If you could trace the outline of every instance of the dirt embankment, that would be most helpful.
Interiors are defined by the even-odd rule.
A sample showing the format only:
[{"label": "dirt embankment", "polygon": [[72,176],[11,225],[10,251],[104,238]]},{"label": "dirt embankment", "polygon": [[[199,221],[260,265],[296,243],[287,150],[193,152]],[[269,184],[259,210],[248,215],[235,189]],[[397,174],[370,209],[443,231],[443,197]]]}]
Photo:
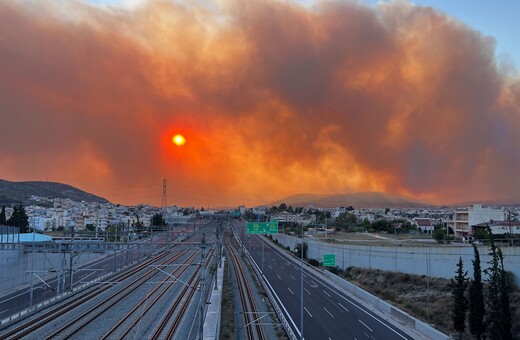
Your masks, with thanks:
[{"label": "dirt embankment", "polygon": [[[451,295],[450,280],[430,277],[374,270],[355,268],[350,268],[341,274],[351,282],[405,311],[411,315],[423,321],[431,324],[445,334],[453,333],[451,310],[453,301]],[[520,339],[520,288],[516,287],[511,294],[510,304],[512,313],[512,333],[514,339]],[[464,339],[472,339],[467,323]]]}]

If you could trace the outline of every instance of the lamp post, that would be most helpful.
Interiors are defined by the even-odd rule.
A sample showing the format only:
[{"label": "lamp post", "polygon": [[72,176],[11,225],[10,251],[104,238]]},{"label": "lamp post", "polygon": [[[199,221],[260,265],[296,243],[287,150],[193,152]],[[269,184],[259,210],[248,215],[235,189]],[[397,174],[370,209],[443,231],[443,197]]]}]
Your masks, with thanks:
[{"label": "lamp post", "polygon": [[303,263],[304,255],[304,237],[303,224],[301,224],[302,241],[301,246],[301,298],[300,323],[300,331],[301,339],[304,339],[304,333],[303,335],[304,325],[304,299],[303,295],[304,289],[304,271],[303,273],[304,268]]}]

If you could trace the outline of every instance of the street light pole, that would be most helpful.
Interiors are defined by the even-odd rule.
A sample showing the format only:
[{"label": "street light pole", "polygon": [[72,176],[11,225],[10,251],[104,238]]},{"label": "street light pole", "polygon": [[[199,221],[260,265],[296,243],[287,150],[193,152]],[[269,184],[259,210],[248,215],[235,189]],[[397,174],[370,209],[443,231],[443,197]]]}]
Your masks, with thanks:
[{"label": "street light pole", "polygon": [[203,235],[200,247],[201,249],[201,259],[200,276],[201,280],[200,289],[200,322],[199,339],[202,340],[203,338],[204,316],[203,318],[205,302],[204,299],[204,291],[205,285],[204,281],[205,261],[205,252],[206,244],[205,239],[205,235],[203,232]]},{"label": "street light pole", "polygon": [[301,320],[300,329],[301,339],[304,339],[304,332],[303,334],[304,326],[304,298],[303,294],[304,290],[304,271],[303,273],[304,268],[303,264],[304,254],[303,256],[304,250],[304,240],[303,223],[301,226],[302,239],[301,248],[301,305],[300,316]]}]

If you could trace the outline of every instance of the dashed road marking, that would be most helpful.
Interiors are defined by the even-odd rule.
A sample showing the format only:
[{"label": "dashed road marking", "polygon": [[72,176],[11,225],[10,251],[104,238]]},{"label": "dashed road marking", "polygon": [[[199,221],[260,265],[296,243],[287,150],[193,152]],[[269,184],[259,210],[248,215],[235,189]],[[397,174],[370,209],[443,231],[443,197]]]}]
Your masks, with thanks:
[{"label": "dashed road marking", "polygon": [[277,277],[279,278],[280,281],[281,279],[281,278],[277,273]]},{"label": "dashed road marking", "polygon": [[348,312],[349,312],[349,309],[348,309],[340,303],[338,303],[339,305],[340,306],[345,310]]},{"label": "dashed road marking", "polygon": [[309,314],[310,317],[313,317],[311,313],[308,311],[306,307],[304,307],[305,311]]},{"label": "dashed road marking", "polygon": [[296,280],[294,276],[291,274],[290,275],[293,280]]},{"label": "dashed road marking", "polygon": [[310,296],[311,294],[305,287],[304,289]]},{"label": "dashed road marking", "polygon": [[363,325],[369,330],[372,332],[374,331],[362,321],[358,319],[359,322]]},{"label": "dashed road marking", "polygon": [[330,296],[325,290],[322,290],[324,294],[325,294],[330,298],[331,298],[331,294]]},{"label": "dashed road marking", "polygon": [[289,288],[288,289],[292,295],[294,295],[293,291]]},{"label": "dashed road marking", "polygon": [[333,319],[334,317],[324,306],[323,308]]}]

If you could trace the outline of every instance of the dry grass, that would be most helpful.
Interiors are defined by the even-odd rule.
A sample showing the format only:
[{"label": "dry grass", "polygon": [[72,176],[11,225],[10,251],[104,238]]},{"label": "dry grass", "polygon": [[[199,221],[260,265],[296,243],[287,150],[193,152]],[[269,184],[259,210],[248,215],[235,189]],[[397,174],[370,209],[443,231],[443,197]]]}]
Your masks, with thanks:
[{"label": "dry grass", "polygon": [[[450,280],[423,276],[356,268],[349,268],[345,273],[346,278],[353,283],[379,297],[389,302],[413,316],[423,321],[431,324],[445,334],[450,334],[452,330],[451,308],[452,304],[451,289],[449,285]],[[517,286],[511,295],[510,302],[513,322],[512,331],[513,339],[520,339],[520,290]],[[471,339],[471,334],[467,330],[464,339]],[[465,329],[469,330],[468,324]]]}]

